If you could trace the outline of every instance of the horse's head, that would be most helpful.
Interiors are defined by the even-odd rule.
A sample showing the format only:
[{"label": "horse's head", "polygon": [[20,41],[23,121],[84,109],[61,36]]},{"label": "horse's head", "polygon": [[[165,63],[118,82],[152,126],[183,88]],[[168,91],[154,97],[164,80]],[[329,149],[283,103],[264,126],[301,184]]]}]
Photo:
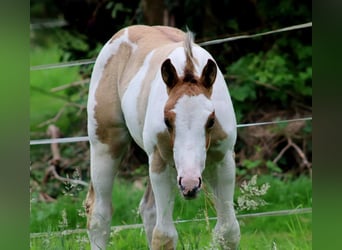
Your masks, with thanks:
[{"label": "horse's head", "polygon": [[164,121],[170,136],[171,145],[173,149],[173,156],[176,169],[178,174],[177,179],[179,187],[184,197],[188,199],[195,198],[197,193],[201,189],[202,181],[202,173],[205,167],[206,153],[210,143],[211,131],[215,124],[215,110],[210,98],[212,91],[212,87],[215,81],[217,72],[217,67],[213,60],[209,59],[203,68],[201,73],[198,77],[193,70],[193,64],[185,68],[183,76],[179,76],[170,59],[166,59],[162,65],[161,70],[163,80],[167,87],[168,99],[164,108]]}]

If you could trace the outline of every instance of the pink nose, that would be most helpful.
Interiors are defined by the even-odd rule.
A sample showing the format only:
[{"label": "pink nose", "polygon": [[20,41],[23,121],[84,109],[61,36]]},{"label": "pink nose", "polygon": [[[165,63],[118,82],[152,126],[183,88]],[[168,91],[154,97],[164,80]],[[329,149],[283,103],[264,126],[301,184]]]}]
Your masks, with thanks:
[{"label": "pink nose", "polygon": [[197,194],[201,187],[202,183],[201,177],[195,178],[193,178],[179,177],[178,181],[179,187],[185,199],[192,199],[196,197]]}]

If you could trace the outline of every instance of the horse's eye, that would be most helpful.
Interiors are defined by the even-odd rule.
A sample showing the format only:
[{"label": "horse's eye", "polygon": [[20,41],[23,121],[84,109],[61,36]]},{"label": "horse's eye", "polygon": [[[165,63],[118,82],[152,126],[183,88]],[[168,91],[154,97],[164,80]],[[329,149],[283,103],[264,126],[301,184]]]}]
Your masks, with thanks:
[{"label": "horse's eye", "polygon": [[164,118],[164,122],[166,126],[169,130],[172,129],[172,125],[169,119],[168,118]]},{"label": "horse's eye", "polygon": [[214,126],[215,122],[215,118],[211,117],[213,118],[209,118],[206,124],[206,128],[209,129],[210,129]]}]

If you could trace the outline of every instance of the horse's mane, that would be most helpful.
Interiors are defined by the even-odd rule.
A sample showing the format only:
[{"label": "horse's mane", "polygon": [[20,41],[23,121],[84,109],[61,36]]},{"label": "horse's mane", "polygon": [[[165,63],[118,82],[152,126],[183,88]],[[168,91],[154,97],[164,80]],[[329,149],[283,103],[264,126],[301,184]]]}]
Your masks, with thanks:
[{"label": "horse's mane", "polygon": [[194,66],[193,59],[192,46],[194,43],[194,35],[191,31],[187,30],[187,31],[184,42],[184,47],[186,58],[186,64],[184,70],[184,80],[187,81],[191,81],[194,77]]}]

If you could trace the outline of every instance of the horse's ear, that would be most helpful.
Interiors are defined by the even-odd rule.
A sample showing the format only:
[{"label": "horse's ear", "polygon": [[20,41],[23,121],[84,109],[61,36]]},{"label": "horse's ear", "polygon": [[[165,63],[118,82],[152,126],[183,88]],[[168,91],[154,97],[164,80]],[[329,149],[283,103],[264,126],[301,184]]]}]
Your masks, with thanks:
[{"label": "horse's ear", "polygon": [[163,80],[169,89],[171,89],[175,86],[178,81],[178,76],[176,70],[172,64],[170,59],[166,59],[163,63],[161,67],[161,73]]},{"label": "horse's ear", "polygon": [[217,67],[214,61],[210,59],[209,58],[206,65],[203,69],[200,81],[204,86],[204,87],[208,88],[208,89],[212,87],[212,86],[215,81],[217,73]]}]

